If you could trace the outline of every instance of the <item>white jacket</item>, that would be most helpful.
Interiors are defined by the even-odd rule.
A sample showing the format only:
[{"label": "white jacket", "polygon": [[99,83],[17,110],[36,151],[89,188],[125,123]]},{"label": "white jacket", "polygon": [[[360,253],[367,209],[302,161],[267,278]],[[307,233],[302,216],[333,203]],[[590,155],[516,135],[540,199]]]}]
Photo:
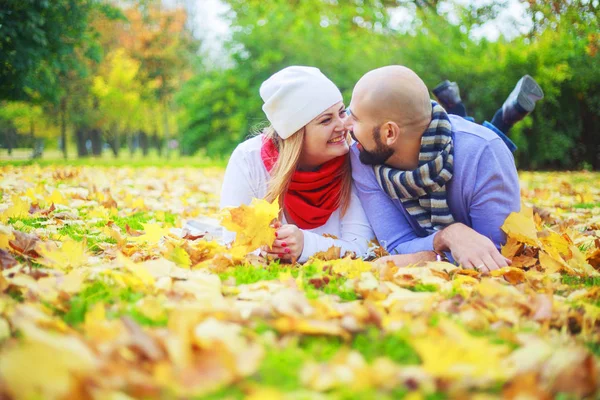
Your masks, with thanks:
[{"label": "white jacket", "polygon": [[[344,216],[340,218],[340,209],[336,210],[324,225],[310,230],[302,230],[304,234],[304,247],[298,262],[306,262],[309,257],[320,251],[326,251],[332,246],[340,246],[342,255],[348,251],[353,252],[360,257],[366,256],[370,241],[375,238],[353,184],[349,208]],[[262,161],[260,154],[262,143],[262,136],[256,136],[238,145],[231,157],[227,166],[221,193],[220,207],[237,207],[243,204],[250,204],[252,198],[265,198],[268,182],[270,177]],[[224,230],[224,236],[225,242],[231,242],[235,237],[235,233]],[[322,236],[324,234],[332,235],[340,239],[335,239]],[[286,223],[285,219],[282,223]]]}]

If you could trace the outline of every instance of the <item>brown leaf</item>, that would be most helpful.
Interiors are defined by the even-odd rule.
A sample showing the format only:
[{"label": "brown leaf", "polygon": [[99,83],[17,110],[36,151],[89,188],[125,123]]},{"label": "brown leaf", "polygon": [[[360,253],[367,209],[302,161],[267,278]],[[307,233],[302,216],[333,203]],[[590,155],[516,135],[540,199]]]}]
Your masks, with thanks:
[{"label": "brown leaf", "polygon": [[19,253],[23,255],[35,258],[39,257],[39,255],[35,249],[39,239],[36,235],[25,233],[17,230],[13,230],[14,239],[9,241],[9,246]]},{"label": "brown leaf", "polygon": [[545,321],[551,319],[552,315],[553,303],[552,294],[540,294],[535,295],[534,302],[534,311],[533,320],[538,321]]},{"label": "brown leaf", "polygon": [[187,232],[183,238],[184,239],[192,241],[202,238],[206,235],[205,233],[197,235],[194,235],[189,232]]},{"label": "brown leaf", "polygon": [[516,239],[512,237],[508,237],[506,244],[502,246],[501,252],[503,256],[507,258],[512,259],[523,250],[524,247],[525,246],[521,243]]},{"label": "brown leaf", "polygon": [[520,256],[517,256],[512,259],[512,263],[511,266],[515,268],[530,268],[536,265],[536,264],[538,260],[536,258],[529,256],[524,255]]},{"label": "brown leaf", "polygon": [[326,261],[334,260],[337,259],[341,258],[341,248],[336,246],[331,246],[327,251],[323,251],[315,253],[312,258],[320,259]]},{"label": "brown leaf", "polygon": [[11,267],[17,264],[18,263],[12,255],[8,252],[4,250],[0,249],[0,269],[6,269]]},{"label": "brown leaf", "polygon": [[128,317],[121,317],[122,321],[130,333],[133,340],[132,346],[148,359],[154,361],[158,361],[164,358],[165,355],[163,349],[158,344],[155,339],[148,334],[134,321]]},{"label": "brown leaf", "polygon": [[32,203],[29,210],[29,214],[34,214],[40,211],[41,209],[38,203]]},{"label": "brown leaf", "polygon": [[125,225],[127,234],[133,237],[137,237],[143,235],[144,233],[144,231],[136,230],[132,228],[127,224]]},{"label": "brown leaf", "polygon": [[510,283],[514,285],[518,284],[526,280],[525,272],[521,269],[513,267],[504,267],[497,270],[491,271],[491,276],[497,277],[498,276],[502,276]]},{"label": "brown leaf", "polygon": [[527,399],[544,400],[548,400],[552,399],[551,395],[540,386],[538,377],[536,373],[530,372],[516,377],[516,378],[506,384],[502,392],[502,398],[506,400],[523,400]]},{"label": "brown leaf", "polygon": [[49,215],[52,212],[56,209],[54,203],[52,203],[50,207],[48,209],[44,210],[41,211],[41,214],[45,216]]},{"label": "brown leaf", "polygon": [[596,270],[600,270],[600,248],[596,248],[592,253],[588,255],[586,259],[589,264]]}]

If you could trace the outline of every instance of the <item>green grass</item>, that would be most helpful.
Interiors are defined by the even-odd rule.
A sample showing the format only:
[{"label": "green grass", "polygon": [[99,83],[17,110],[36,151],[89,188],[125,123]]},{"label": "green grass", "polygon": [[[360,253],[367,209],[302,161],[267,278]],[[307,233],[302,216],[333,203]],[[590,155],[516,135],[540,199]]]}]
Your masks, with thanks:
[{"label": "green grass", "polygon": [[600,208],[600,203],[577,203],[572,206],[572,208],[579,209],[589,209]]},{"label": "green grass", "polygon": [[[323,294],[338,295],[342,301],[351,301],[356,300],[358,296],[353,289],[347,288],[343,285],[347,282],[347,277],[329,275],[319,271],[315,266],[311,264],[303,266],[299,268],[288,266],[276,261],[265,267],[257,267],[250,265],[238,266],[218,275],[222,281],[233,277],[237,285],[255,283],[261,281],[266,281],[278,279],[280,274],[289,273],[296,279],[302,271],[303,285],[307,298],[314,299]],[[324,277],[328,277],[328,283],[323,282],[321,286],[317,287],[310,281],[314,279],[320,280]]]},{"label": "green grass", "polygon": [[69,150],[69,158],[65,160],[60,152],[53,150],[46,150],[42,158],[34,160],[29,159],[31,154],[31,149],[15,149],[13,156],[9,156],[5,153],[0,156],[0,166],[6,165],[21,166],[31,165],[48,166],[89,166],[112,167],[131,167],[135,168],[152,167],[166,167],[177,168],[182,167],[205,168],[215,167],[223,168],[227,165],[228,157],[208,157],[204,155],[190,156],[180,156],[173,153],[170,157],[160,156],[154,151],[151,151],[148,156],[144,157],[140,151],[130,155],[129,151],[122,150],[117,158],[105,150],[100,157],[91,157],[77,158],[76,151]]},{"label": "green grass", "polygon": [[236,285],[257,283],[255,282],[274,280],[278,278],[281,273],[291,273],[295,279],[299,273],[299,269],[284,265],[280,265],[278,261],[275,261],[265,267],[256,267],[252,265],[246,265],[238,266],[218,275],[223,282],[231,277],[235,278]]},{"label": "green grass", "polygon": [[567,275],[563,275],[561,278],[561,283],[566,284],[570,286],[580,286],[591,287],[600,285],[600,277],[582,277]]},{"label": "green grass", "polygon": [[416,285],[410,287],[406,287],[406,290],[407,289],[414,292],[436,292],[438,291],[438,287],[436,285],[430,284],[417,283]]},{"label": "green grass", "polygon": [[55,310],[60,317],[68,324],[72,326],[76,326],[82,323],[85,319],[85,315],[95,304],[100,303],[108,305],[118,305],[115,308],[107,311],[107,318],[110,319],[118,318],[126,315],[142,325],[155,326],[166,326],[167,322],[166,316],[157,320],[150,319],[136,310],[135,303],[145,296],[143,293],[135,292],[130,288],[113,287],[101,280],[96,280],[79,293],[71,298],[68,302],[68,310],[65,314]]}]

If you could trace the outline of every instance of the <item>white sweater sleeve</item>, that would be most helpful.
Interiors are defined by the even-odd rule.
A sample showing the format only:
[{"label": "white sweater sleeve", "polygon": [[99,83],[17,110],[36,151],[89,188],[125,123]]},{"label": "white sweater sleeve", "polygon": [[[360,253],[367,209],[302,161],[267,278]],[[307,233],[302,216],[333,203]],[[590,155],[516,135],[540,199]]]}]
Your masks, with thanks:
[{"label": "white sweater sleeve", "polygon": [[341,237],[337,239],[330,238],[303,229],[304,237],[304,247],[298,262],[305,262],[314,254],[321,251],[326,251],[332,246],[340,247],[342,256],[347,252],[353,252],[359,257],[366,257],[369,246],[369,242],[375,238],[373,231],[368,221],[359,198],[358,198],[353,184],[352,189],[350,204],[346,213],[340,220],[341,228]]},{"label": "white sweater sleeve", "polygon": [[[221,191],[220,204],[220,208],[231,207],[237,207],[243,204],[250,204],[253,197],[258,197],[257,189],[258,185],[257,178],[252,176],[252,170],[250,160],[247,159],[247,153],[243,149],[238,146],[234,151],[231,156],[227,166]],[[223,239],[225,243],[231,243],[235,238],[235,233],[223,229]]]}]

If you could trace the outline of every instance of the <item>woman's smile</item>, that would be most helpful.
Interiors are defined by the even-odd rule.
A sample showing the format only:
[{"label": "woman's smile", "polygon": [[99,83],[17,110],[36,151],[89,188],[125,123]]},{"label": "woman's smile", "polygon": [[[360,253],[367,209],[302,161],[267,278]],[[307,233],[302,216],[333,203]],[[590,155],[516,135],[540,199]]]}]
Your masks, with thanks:
[{"label": "woman's smile", "polygon": [[344,143],[346,138],[347,132],[343,132],[342,134],[333,138],[328,141],[327,140],[327,144],[336,145],[340,145],[338,144]]}]

